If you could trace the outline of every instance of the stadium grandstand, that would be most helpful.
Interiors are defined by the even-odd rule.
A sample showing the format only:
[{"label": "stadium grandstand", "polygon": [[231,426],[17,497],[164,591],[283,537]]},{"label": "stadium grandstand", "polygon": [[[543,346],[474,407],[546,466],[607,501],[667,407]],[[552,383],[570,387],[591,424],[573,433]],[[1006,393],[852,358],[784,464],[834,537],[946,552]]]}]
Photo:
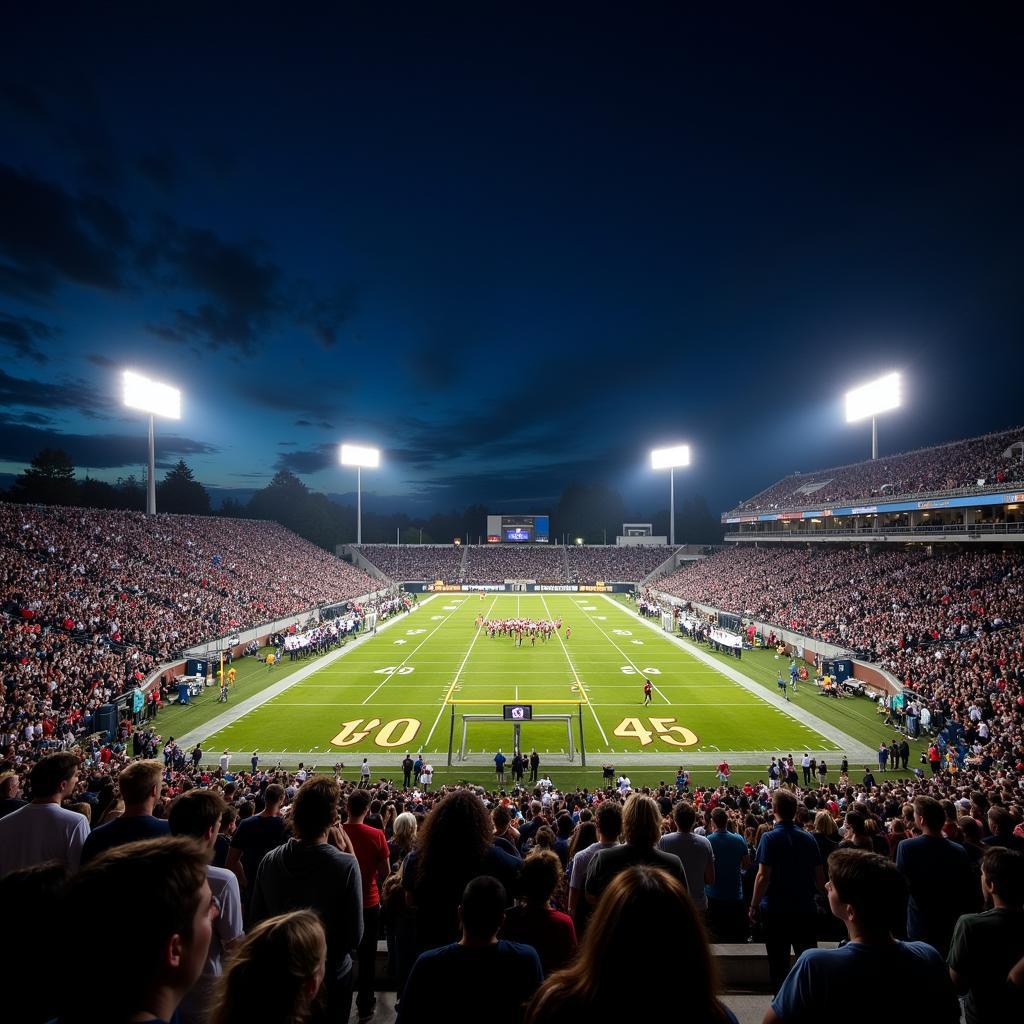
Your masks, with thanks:
[{"label": "stadium grandstand", "polygon": [[572,584],[605,581],[638,583],[646,579],[672,558],[674,550],[665,546],[539,545],[364,545],[358,547],[358,554],[394,582],[435,580],[472,584],[498,584],[508,580],[529,580],[545,584]]},{"label": "stadium grandstand", "polygon": [[813,472],[791,474],[723,515],[722,522],[732,530],[727,539],[780,539],[792,534],[812,538],[839,533],[885,535],[914,533],[956,537],[971,532],[1018,533],[1024,526],[1021,510],[1024,497],[1024,428],[1018,428],[887,457]]},{"label": "stadium grandstand", "polygon": [[[954,546],[833,544],[731,545],[681,563],[670,547],[364,545],[370,575],[267,522],[5,505],[1,507],[3,699],[0,733],[0,894],[23,931],[4,957],[4,981],[34,996],[17,1020],[95,1020],[73,986],[52,986],[36,951],[50,929],[103,918],[118,893],[144,888],[150,912],[145,934],[156,942],[187,934],[193,954],[166,964],[142,941],[118,955],[134,1004],[163,1020],[226,1022],[265,988],[245,974],[269,955],[274,994],[256,1016],[277,1021],[383,1021],[399,998],[399,1021],[422,1005],[435,950],[521,942],[510,1020],[562,1021],[560,977],[616,972],[622,958],[606,947],[611,929],[644,962],[718,964],[693,976],[718,1020],[759,1019],[772,992],[784,999],[802,969],[790,976],[790,951],[862,939],[853,917],[825,913],[824,870],[839,901],[880,924],[892,951],[890,935],[928,945],[930,1017],[958,1020],[955,984],[975,1004],[1006,1014],[1020,995],[1004,986],[1024,950],[1019,925],[1024,877],[1024,557],[1006,545]],[[447,579],[478,583],[530,579],[558,585],[601,578],[632,580],[638,613],[689,621],[695,647],[725,620],[771,644],[784,635],[787,661],[801,649],[794,636],[830,645],[891,676],[906,701],[880,700],[879,766],[835,762],[831,779],[806,753],[777,750],[760,768],[666,769],[635,783],[606,763],[589,778],[521,763],[488,785],[451,773],[437,786],[427,756],[398,748],[390,770],[283,766],[237,750],[211,753],[156,733],[168,711],[157,702],[140,715],[123,703],[111,728],[99,729],[99,709],[144,684],[196,643],[257,637],[320,612],[408,609],[410,597],[381,589],[380,573],[391,581]],[[782,905],[764,872],[780,841],[802,844]],[[986,898],[1011,921],[981,955],[973,928]],[[919,764],[908,764],[910,721],[930,715]],[[285,958],[298,978],[284,985]],[[208,912],[207,879],[219,912]]]}]

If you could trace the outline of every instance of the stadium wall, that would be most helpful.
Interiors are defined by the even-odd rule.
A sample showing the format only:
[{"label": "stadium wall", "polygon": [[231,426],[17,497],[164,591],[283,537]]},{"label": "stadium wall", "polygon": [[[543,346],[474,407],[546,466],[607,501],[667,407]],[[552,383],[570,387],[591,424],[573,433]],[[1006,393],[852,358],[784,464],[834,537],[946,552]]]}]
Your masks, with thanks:
[{"label": "stadium wall", "polygon": [[[854,666],[853,677],[875,691],[890,694],[900,692],[903,686],[896,677],[876,664],[856,658],[850,650],[820,641],[773,623],[754,619],[749,620],[762,635],[772,632],[788,646],[797,651],[806,662],[813,664],[818,653],[826,660],[841,658],[852,660]],[[689,605],[707,615],[718,615],[722,610],[716,607],[686,600],[654,590],[659,602],[681,607]]]}]

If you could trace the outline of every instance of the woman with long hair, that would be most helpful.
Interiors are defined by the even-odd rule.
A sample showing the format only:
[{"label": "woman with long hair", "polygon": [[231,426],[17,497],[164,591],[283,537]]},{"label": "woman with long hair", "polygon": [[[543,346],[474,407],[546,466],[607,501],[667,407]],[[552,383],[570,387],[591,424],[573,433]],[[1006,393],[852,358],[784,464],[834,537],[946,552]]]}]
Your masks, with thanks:
[{"label": "woman with long hair", "polygon": [[506,912],[505,921],[499,933],[500,938],[532,946],[537,952],[545,974],[563,967],[572,957],[578,943],[572,918],[551,906],[552,898],[562,882],[563,870],[556,854],[550,851],[537,849],[529,854],[524,861],[516,893],[520,903]]},{"label": "woman with long hair", "polygon": [[643,865],[628,868],[617,874],[604,891],[573,964],[549,977],[527,1008],[526,1024],[573,1024],[581,1020],[596,1024],[658,1018],[665,1013],[665,997],[663,989],[642,983],[622,970],[628,964],[642,965],[645,978],[673,978],[673,990],[684,994],[688,1024],[736,1024],[736,1018],[717,998],[716,970],[701,919],[679,881],[659,868]]},{"label": "woman with long hair", "polygon": [[324,978],[327,949],[325,932],[318,916],[313,911],[303,910],[269,918],[255,927],[238,946],[219,982],[210,1024],[251,1024],[255,1020],[265,1024],[300,1024],[307,1020]]},{"label": "woman with long hair", "polygon": [[508,892],[513,892],[521,865],[521,860],[493,845],[493,821],[481,799],[469,790],[455,790],[434,806],[419,831],[415,848],[408,855],[403,867],[403,885],[408,905],[416,909],[416,952],[432,949],[457,941],[460,935],[458,908],[464,890],[469,881],[481,875],[491,875],[503,884]]}]

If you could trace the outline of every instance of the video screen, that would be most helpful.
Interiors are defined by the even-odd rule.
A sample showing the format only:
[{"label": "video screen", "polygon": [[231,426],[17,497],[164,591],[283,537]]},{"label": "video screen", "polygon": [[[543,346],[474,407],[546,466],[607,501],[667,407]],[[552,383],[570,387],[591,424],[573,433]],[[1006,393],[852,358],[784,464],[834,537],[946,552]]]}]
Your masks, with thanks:
[{"label": "video screen", "polygon": [[521,527],[506,529],[505,534],[506,541],[511,542],[528,542],[530,539],[530,531]]}]

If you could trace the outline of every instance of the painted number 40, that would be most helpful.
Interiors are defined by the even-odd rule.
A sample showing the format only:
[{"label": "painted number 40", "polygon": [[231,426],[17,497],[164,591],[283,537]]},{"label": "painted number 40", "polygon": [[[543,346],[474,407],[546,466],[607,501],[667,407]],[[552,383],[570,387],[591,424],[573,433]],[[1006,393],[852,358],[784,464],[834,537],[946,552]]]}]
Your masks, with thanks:
[{"label": "painted number 40", "polygon": [[648,718],[651,728],[645,727],[643,718],[624,718],[613,731],[619,738],[638,739],[642,747],[650,745],[656,737],[669,744],[679,747],[692,746],[698,744],[698,738],[693,732],[676,723],[676,718]]},{"label": "painted number 40", "polygon": [[343,723],[341,730],[331,741],[334,746],[343,747],[353,746],[368,737],[374,729],[378,729],[373,741],[378,746],[388,748],[408,745],[415,736],[421,725],[419,720],[412,718],[400,718],[381,724],[381,720],[375,718],[368,720],[359,719]]}]

